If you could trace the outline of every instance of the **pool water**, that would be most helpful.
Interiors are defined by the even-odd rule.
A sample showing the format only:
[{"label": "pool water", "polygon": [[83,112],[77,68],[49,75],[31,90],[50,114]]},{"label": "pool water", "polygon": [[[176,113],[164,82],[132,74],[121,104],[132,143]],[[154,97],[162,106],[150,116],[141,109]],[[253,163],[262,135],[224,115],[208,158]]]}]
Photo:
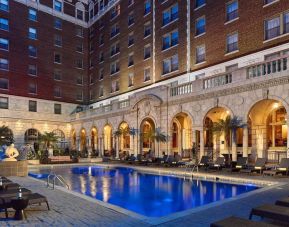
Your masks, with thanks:
[{"label": "pool water", "polygon": [[[54,168],[54,173],[62,175],[72,190],[99,200],[109,203],[148,217],[162,217],[177,212],[202,206],[214,202],[237,196],[238,195],[258,189],[256,185],[241,185],[199,180],[187,180],[177,177],[156,175],[139,172],[133,169],[120,167],[109,169],[104,167],[92,166],[90,167],[68,167]],[[30,176],[38,178],[46,179],[48,171],[47,169],[40,169],[36,171],[30,172]]]}]

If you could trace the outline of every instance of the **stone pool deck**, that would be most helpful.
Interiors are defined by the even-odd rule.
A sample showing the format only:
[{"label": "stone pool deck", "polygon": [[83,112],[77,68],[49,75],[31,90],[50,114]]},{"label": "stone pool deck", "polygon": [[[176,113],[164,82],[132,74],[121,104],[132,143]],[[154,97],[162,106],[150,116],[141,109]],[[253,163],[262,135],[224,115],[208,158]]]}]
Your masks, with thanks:
[{"label": "stone pool deck", "polygon": [[[214,172],[210,173],[202,172],[198,174],[203,177],[212,178],[218,176],[222,178],[226,178],[245,179],[250,181],[267,182],[282,182],[283,185],[271,186],[256,193],[251,193],[247,196],[242,196],[236,199],[235,198],[229,199],[224,202],[218,202],[214,206],[210,205],[194,211],[187,211],[179,215],[175,215],[168,218],[152,219],[148,222],[128,214],[111,209],[96,202],[91,199],[85,199],[84,196],[79,196],[75,193],[70,193],[62,189],[58,189],[54,190],[46,188],[45,183],[29,177],[10,177],[10,179],[33,191],[45,195],[48,199],[51,209],[49,212],[45,205],[39,206],[32,206],[27,209],[27,213],[28,219],[24,221],[13,221],[13,212],[11,209],[9,220],[4,219],[4,211],[0,215],[0,225],[3,226],[135,226],[139,227],[144,226],[208,226],[213,222],[232,215],[248,218],[251,208],[266,203],[273,203],[280,198],[289,196],[289,177],[275,177],[249,176],[245,174],[234,174],[225,172],[219,173]],[[159,173],[184,175],[183,169],[177,168],[177,169],[141,167],[135,167],[149,172],[153,171]],[[259,220],[257,217],[255,220]]]}]

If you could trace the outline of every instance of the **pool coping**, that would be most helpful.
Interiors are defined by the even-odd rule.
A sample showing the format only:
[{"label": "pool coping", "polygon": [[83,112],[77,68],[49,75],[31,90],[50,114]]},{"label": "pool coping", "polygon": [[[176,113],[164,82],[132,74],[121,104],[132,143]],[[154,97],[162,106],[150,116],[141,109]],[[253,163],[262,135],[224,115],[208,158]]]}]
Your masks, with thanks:
[{"label": "pool coping", "polygon": [[[155,225],[163,224],[167,222],[175,220],[204,210],[215,207],[234,201],[238,200],[275,188],[281,187],[289,183],[279,182],[274,182],[266,180],[259,180],[244,178],[231,177],[220,175],[218,175],[220,181],[230,183],[237,183],[255,184],[261,186],[262,188],[233,197],[218,201],[207,204],[199,207],[189,209],[182,211],[177,212],[161,217],[148,217],[126,209],[119,206],[108,203],[71,190],[65,188],[60,186],[55,185],[56,189],[75,196],[97,204],[109,209],[131,217],[144,222],[148,224]],[[100,163],[94,164],[87,164],[84,163],[76,165],[70,165],[60,166],[58,167],[77,166],[94,166],[99,165],[106,167],[120,167],[131,168],[141,172],[153,174],[166,175],[172,176],[170,171],[166,171],[163,169],[159,169],[155,170],[133,166],[129,166],[113,164],[104,164]],[[206,175],[206,173],[195,173],[194,175],[197,179],[212,180],[216,180],[216,175]],[[182,172],[174,172],[173,176],[180,177]],[[45,182],[42,180],[38,179],[28,176],[30,178],[43,183]],[[249,180],[253,183],[247,183],[249,182],[245,180]],[[49,166],[42,166],[39,168],[47,167]]]}]

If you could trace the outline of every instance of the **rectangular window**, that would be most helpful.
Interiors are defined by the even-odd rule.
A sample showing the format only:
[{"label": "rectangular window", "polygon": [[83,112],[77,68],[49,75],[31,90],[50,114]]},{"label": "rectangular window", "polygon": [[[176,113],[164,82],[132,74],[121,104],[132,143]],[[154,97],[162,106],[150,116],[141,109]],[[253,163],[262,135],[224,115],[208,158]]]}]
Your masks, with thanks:
[{"label": "rectangular window", "polygon": [[38,75],[37,74],[37,66],[35,65],[28,65],[28,74],[34,76]]},{"label": "rectangular window", "polygon": [[6,97],[0,97],[0,109],[8,109],[8,98]]},{"label": "rectangular window", "polygon": [[99,39],[99,46],[103,45],[104,43],[104,35],[102,34],[100,34]]},{"label": "rectangular window", "polygon": [[202,18],[198,18],[196,21],[196,36],[203,34],[206,32],[206,21],[205,17],[200,17]]},{"label": "rectangular window", "polygon": [[84,43],[81,42],[77,43],[76,47],[76,51],[80,53],[83,53],[83,44]]},{"label": "rectangular window", "polygon": [[62,28],[62,20],[58,18],[54,18],[54,28],[61,30]]},{"label": "rectangular window", "polygon": [[202,46],[198,46],[196,49],[196,62],[197,64],[205,61],[205,47],[203,44]]},{"label": "rectangular window", "polygon": [[178,55],[175,55],[171,57],[164,60],[163,61],[163,73],[162,73],[163,75],[168,73],[173,72],[178,70]]},{"label": "rectangular window", "polygon": [[60,98],[62,97],[61,92],[62,94],[61,89],[60,87],[54,87],[54,97],[59,98]]},{"label": "rectangular window", "polygon": [[104,61],[104,54],[105,53],[101,52],[99,54],[99,63],[105,62]]},{"label": "rectangular window", "polygon": [[145,68],[144,71],[144,82],[149,81],[150,80],[151,72],[150,68]]},{"label": "rectangular window", "polygon": [[205,5],[206,1],[207,0],[196,0],[195,7],[196,8],[198,8],[204,5]]},{"label": "rectangular window", "polygon": [[150,23],[148,23],[144,25],[144,37],[147,37],[151,35],[151,27]]},{"label": "rectangular window", "polygon": [[76,100],[81,101],[83,101],[83,91],[82,90],[78,90],[76,93]]},{"label": "rectangular window", "polygon": [[9,87],[8,83],[8,79],[4,78],[0,78],[0,89],[8,90],[8,85]]},{"label": "rectangular window", "polygon": [[264,0],[264,5],[266,5],[276,1],[277,0]]},{"label": "rectangular window", "polygon": [[2,18],[0,18],[0,29],[2,30],[9,31],[9,23],[8,19]]},{"label": "rectangular window", "polygon": [[102,97],[104,95],[104,91],[103,86],[99,86],[99,97]]},{"label": "rectangular window", "polygon": [[132,46],[134,43],[134,33],[130,33],[128,36],[128,47]]},{"label": "rectangular window", "polygon": [[147,59],[151,57],[151,48],[150,44],[149,44],[145,46],[144,49],[144,59]]},{"label": "rectangular window", "polygon": [[114,6],[111,11],[111,20],[118,16],[120,13],[120,5],[119,4],[115,6]]},{"label": "rectangular window", "polygon": [[164,26],[178,19],[178,4],[175,5],[170,8],[171,9],[165,10],[162,14],[162,25]]},{"label": "rectangular window", "polygon": [[162,50],[165,50],[178,44],[179,42],[179,35],[177,30],[172,32],[168,34],[167,34],[162,37]]},{"label": "rectangular window", "polygon": [[110,56],[113,56],[119,53],[120,51],[120,45],[118,41],[117,43],[115,43],[111,46],[110,51]]},{"label": "rectangular window", "polygon": [[83,76],[81,75],[77,75],[76,82],[77,85],[83,85]]},{"label": "rectangular window", "polygon": [[35,101],[29,100],[29,112],[37,112],[37,102]]},{"label": "rectangular window", "polygon": [[84,32],[83,34],[83,28],[81,27],[77,27],[76,30],[76,36],[81,37],[83,37]]},{"label": "rectangular window", "polygon": [[37,84],[33,82],[29,83],[28,89],[28,93],[31,94],[37,94]]},{"label": "rectangular window", "polygon": [[78,9],[76,11],[76,15],[77,19],[82,20],[83,20],[84,16],[84,12],[82,10]]},{"label": "rectangular window", "polygon": [[29,57],[33,57],[36,58],[37,56],[37,48],[35,46],[29,45],[28,48],[28,53]]},{"label": "rectangular window", "polygon": [[289,12],[288,12],[284,14],[284,20],[283,18],[284,22],[284,33],[289,33]]},{"label": "rectangular window", "polygon": [[119,91],[119,80],[114,80],[116,81],[112,81],[111,86],[111,93],[113,93]]},{"label": "rectangular window", "polygon": [[144,15],[146,15],[150,13],[151,11],[151,0],[146,0],[144,4]]},{"label": "rectangular window", "polygon": [[54,53],[54,63],[61,64],[62,62],[62,57],[60,53]]},{"label": "rectangular window", "polygon": [[0,70],[7,70],[5,71],[9,70],[9,60],[1,58],[0,59]]},{"label": "rectangular window", "polygon": [[33,21],[37,21],[37,11],[33,9],[29,9],[28,15],[28,19]]},{"label": "rectangular window", "polygon": [[134,14],[132,13],[131,12],[128,16],[128,26],[130,26],[134,24]]},{"label": "rectangular window", "polygon": [[120,71],[120,68],[119,61],[114,61],[116,62],[111,63],[110,68],[110,74],[112,75]]},{"label": "rectangular window", "polygon": [[57,12],[62,12],[62,2],[55,0],[54,1],[54,10],[59,11]]},{"label": "rectangular window", "polygon": [[226,20],[229,21],[233,20],[237,18],[238,18],[238,1],[236,0],[228,3],[227,2],[226,11]]},{"label": "rectangular window", "polygon": [[120,25],[116,24],[111,27],[111,32],[110,37],[112,38],[119,34],[120,31],[119,26]]},{"label": "rectangular window", "polygon": [[0,10],[5,11],[9,11],[9,1],[7,0],[0,0]]},{"label": "rectangular window", "polygon": [[83,69],[83,60],[81,59],[77,59],[76,62],[76,67],[80,69]]},{"label": "rectangular window", "polygon": [[55,69],[54,72],[54,80],[61,80],[62,78],[62,74],[61,70]]},{"label": "rectangular window", "polygon": [[60,116],[61,112],[61,104],[54,104],[54,114],[59,114]]},{"label": "rectangular window", "polygon": [[57,34],[55,34],[54,37],[54,45],[58,47],[62,47],[62,36]]},{"label": "rectangular window", "polygon": [[0,48],[1,50],[5,50],[8,51],[9,49],[9,40],[8,39],[0,38]]},{"label": "rectangular window", "polygon": [[29,34],[28,35],[29,39],[33,39],[36,40],[37,38],[37,30],[35,28],[31,28],[30,26],[29,30]]},{"label": "rectangular window", "polygon": [[233,33],[235,34],[231,34],[227,36],[227,53],[228,53],[238,50],[238,33]]},{"label": "rectangular window", "polygon": [[128,87],[132,87],[134,84],[134,73],[129,73],[128,76]]},{"label": "rectangular window", "polygon": [[134,54],[132,53],[130,53],[128,59],[128,67],[135,65],[134,64]]},{"label": "rectangular window", "polygon": [[103,80],[104,76],[104,71],[105,70],[101,69],[99,71],[99,80]]},{"label": "rectangular window", "polygon": [[274,38],[279,36],[280,34],[280,17],[278,17],[265,21],[265,38],[266,40]]}]

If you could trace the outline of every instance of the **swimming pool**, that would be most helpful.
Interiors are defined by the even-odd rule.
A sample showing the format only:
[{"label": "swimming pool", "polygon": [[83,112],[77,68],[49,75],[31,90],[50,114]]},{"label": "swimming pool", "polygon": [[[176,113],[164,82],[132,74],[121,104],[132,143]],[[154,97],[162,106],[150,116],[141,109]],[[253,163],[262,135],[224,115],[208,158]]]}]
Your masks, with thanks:
[{"label": "swimming pool", "polygon": [[[162,217],[174,213],[198,207],[218,201],[233,197],[248,192],[258,189],[256,185],[241,185],[226,183],[191,179],[187,180],[179,177],[156,175],[139,172],[131,168],[118,167],[114,168],[107,168],[99,166],[82,166],[80,167],[64,167],[54,168],[54,172],[63,176],[72,190],[110,204],[115,205],[134,212],[149,217]],[[31,171],[29,175],[38,178],[47,178],[48,169],[39,169],[36,171]]]}]

